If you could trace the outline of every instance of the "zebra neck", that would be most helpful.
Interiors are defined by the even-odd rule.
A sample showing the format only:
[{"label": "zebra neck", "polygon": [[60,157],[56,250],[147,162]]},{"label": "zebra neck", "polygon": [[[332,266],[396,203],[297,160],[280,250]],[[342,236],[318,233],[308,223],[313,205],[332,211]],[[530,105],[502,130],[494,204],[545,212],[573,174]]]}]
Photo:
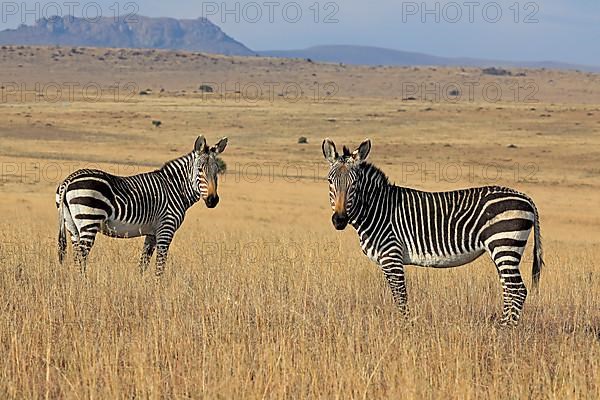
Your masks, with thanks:
[{"label": "zebra neck", "polygon": [[373,215],[377,210],[381,208],[382,204],[385,200],[389,187],[389,185],[383,185],[379,186],[373,186],[357,187],[357,191],[351,208],[349,210],[349,217],[351,225],[359,232],[369,227],[372,221]]},{"label": "zebra neck", "polygon": [[351,224],[359,233],[371,226],[373,215],[377,210],[381,208],[381,203],[385,201],[387,194],[393,186],[389,184],[389,181],[383,172],[371,164],[365,164],[360,167],[357,179],[356,188],[353,197],[352,205],[349,209],[349,218]]},{"label": "zebra neck", "polygon": [[201,196],[194,173],[195,158],[193,153],[189,153],[189,154],[168,162],[159,170],[165,177],[168,182],[170,187],[173,188],[173,193],[179,196],[179,199],[187,209],[200,200]]}]

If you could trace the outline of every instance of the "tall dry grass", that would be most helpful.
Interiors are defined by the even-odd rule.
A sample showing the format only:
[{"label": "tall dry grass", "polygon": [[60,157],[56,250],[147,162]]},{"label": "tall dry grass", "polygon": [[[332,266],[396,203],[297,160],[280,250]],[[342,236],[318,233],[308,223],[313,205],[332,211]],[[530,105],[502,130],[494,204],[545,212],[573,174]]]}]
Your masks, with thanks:
[{"label": "tall dry grass", "polygon": [[[370,99],[353,86],[349,97],[321,104],[284,102],[248,104],[184,97],[145,96],[125,105],[108,102],[11,104],[0,109],[0,115],[9,129],[0,130],[0,215],[0,399],[47,398],[85,399],[142,398],[415,398],[600,399],[600,251],[593,243],[600,231],[598,159],[598,114],[589,115],[593,107],[568,103],[591,89],[577,74],[558,78],[549,70],[540,81],[556,80],[564,104],[549,103],[558,89],[533,109],[530,104],[436,104],[425,114],[431,103]],[[496,271],[486,256],[463,268],[443,270],[407,268],[411,320],[407,323],[398,315],[381,271],[361,254],[354,231],[337,232],[331,227],[321,141],[324,136],[334,137],[339,144],[356,145],[368,135],[375,141],[371,159],[400,184],[430,190],[446,190],[483,184],[505,184],[532,195],[541,211],[546,257],[540,295],[529,295],[520,327],[500,330],[501,290]],[[221,201],[217,209],[192,208],[174,241],[166,274],[157,282],[150,272],[140,277],[136,263],[143,241],[100,238],[92,253],[87,276],[83,278],[72,264],[57,266],[55,250],[56,220],[53,195],[57,182],[78,167],[97,167],[121,174],[139,173],[190,150],[199,132],[212,139],[229,135],[230,143],[224,157],[232,174],[218,184]],[[425,179],[421,173],[406,174],[406,165],[429,170],[440,163],[474,166],[475,179],[447,180],[441,173]],[[381,82],[398,82],[404,70],[366,74],[361,85],[380,90]],[[500,164],[504,173],[501,180],[482,181],[482,164]],[[263,167],[262,180],[239,179],[239,171],[256,163]],[[533,181],[513,172],[515,165],[523,167],[533,162],[538,169]],[[302,167],[299,181],[283,179],[286,163]],[[161,73],[162,84],[177,89],[184,89],[173,74]],[[532,280],[530,248],[523,270],[528,286]],[[258,69],[243,68],[243,79],[259,79]],[[88,82],[90,76],[64,67],[64,73]],[[420,70],[421,81],[440,79],[433,71]],[[272,182],[264,162],[279,162]],[[185,85],[197,79],[197,68],[185,76]],[[341,71],[347,85],[354,85],[356,78]],[[165,122],[160,129],[151,128],[154,117]],[[309,137],[308,145],[297,145],[299,135]],[[552,118],[540,117],[541,112],[552,112]]]},{"label": "tall dry grass", "polygon": [[[150,272],[140,277],[135,264],[142,241],[101,238],[93,250],[87,277],[81,276],[73,264],[58,266],[54,253],[54,220],[24,221],[22,225],[6,227],[1,234],[0,265],[0,344],[2,352],[0,394],[2,398],[359,398],[532,398],[598,398],[600,394],[600,281],[597,248],[589,246],[563,246],[559,243],[546,243],[547,264],[542,274],[541,294],[529,296],[520,327],[502,330],[497,324],[501,303],[499,282],[491,262],[483,258],[463,268],[444,270],[407,268],[412,319],[407,323],[398,315],[383,277],[377,267],[360,254],[356,240],[351,234],[336,235],[333,229],[316,232],[249,230],[215,233],[188,222],[174,241],[167,274],[158,282]],[[522,269],[530,284],[530,261]]]}]

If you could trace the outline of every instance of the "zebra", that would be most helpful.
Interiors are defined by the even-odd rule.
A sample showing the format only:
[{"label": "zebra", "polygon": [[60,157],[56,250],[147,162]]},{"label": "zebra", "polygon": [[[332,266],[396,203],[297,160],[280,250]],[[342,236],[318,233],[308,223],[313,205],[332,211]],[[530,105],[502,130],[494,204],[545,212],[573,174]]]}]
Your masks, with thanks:
[{"label": "zebra", "polygon": [[327,137],[322,144],[323,157],[331,164],[328,175],[330,202],[333,210],[332,223],[337,230],[344,230],[349,222],[356,230],[363,253],[380,266],[392,292],[394,301],[404,315],[408,315],[407,295],[404,270],[405,265],[443,268],[460,266],[472,261],[487,251],[495,264],[503,290],[503,312],[500,321],[501,325],[517,325],[528,293],[518,269],[532,226],[534,230],[533,288],[537,291],[543,260],[538,211],[531,197],[512,189],[498,186],[487,186],[444,192],[427,192],[394,185],[380,169],[366,161],[371,149],[371,142],[367,138],[352,152],[344,145],[342,154],[338,154],[335,143]]},{"label": "zebra", "polygon": [[182,224],[186,211],[202,198],[208,208],[215,208],[219,202],[217,191],[219,167],[217,156],[225,150],[229,139],[223,138],[215,145],[209,148],[204,137],[198,136],[192,152],[166,163],[159,169],[150,172],[124,177],[93,169],[83,169],[73,172],[57,187],[56,198],[59,225],[58,240],[58,257],[60,265],[65,260],[67,246],[67,230],[70,235],[74,250],[76,262],[85,274],[86,261],[98,232],[111,237],[126,238],[146,236],[139,263],[140,273],[145,272],[156,248],[156,275],[160,276],[164,271],[169,247],[177,230]]}]

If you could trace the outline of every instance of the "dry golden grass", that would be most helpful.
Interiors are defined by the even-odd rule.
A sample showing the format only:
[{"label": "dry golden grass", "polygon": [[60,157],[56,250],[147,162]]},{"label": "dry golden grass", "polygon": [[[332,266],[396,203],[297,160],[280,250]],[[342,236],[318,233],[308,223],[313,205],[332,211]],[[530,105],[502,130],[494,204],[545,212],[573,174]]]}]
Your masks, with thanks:
[{"label": "dry golden grass", "polygon": [[[590,93],[599,83],[593,74],[583,88],[577,73],[536,72],[541,80],[558,79],[539,104],[402,102],[389,93],[375,100],[364,87],[379,87],[389,78],[415,70],[350,68],[363,76],[352,94],[316,104],[308,99],[293,103],[280,100],[249,103],[164,94],[140,97],[125,104],[108,101],[60,103],[7,101],[0,108],[0,168],[0,352],[0,398],[426,398],[595,399],[600,397],[600,268],[599,263],[600,205],[600,112]],[[500,330],[501,288],[493,266],[486,256],[465,267],[445,270],[407,268],[411,321],[405,323],[394,308],[389,290],[378,268],[361,254],[354,231],[337,232],[332,227],[320,144],[324,135],[354,146],[367,135],[373,139],[372,159],[399,184],[433,190],[488,184],[505,184],[531,194],[540,210],[546,258],[539,295],[530,292],[520,327]],[[166,275],[158,282],[150,272],[140,277],[136,264],[143,240],[97,239],[85,278],[70,264],[58,266],[55,251],[56,232],[55,185],[74,168],[94,166],[123,174],[145,171],[190,150],[199,132],[212,141],[227,134],[231,142],[223,156],[230,171],[219,182],[220,205],[212,211],[199,204],[192,208],[174,241]],[[173,91],[196,78],[192,66],[171,65],[175,78],[133,65],[143,86],[158,74]],[[266,61],[237,60],[230,79],[245,79],[240,70],[264,77]],[[352,87],[347,71],[314,64],[308,70],[343,80],[341,87]],[[443,167],[463,165],[462,175],[453,180],[452,171],[436,172],[436,163]],[[521,268],[529,287],[531,280],[531,248]],[[39,67],[25,65],[22,79],[36,81]],[[63,65],[61,72],[73,79],[86,79],[78,69]],[[503,174],[493,180],[483,171],[492,162]],[[451,79],[459,70],[441,69],[436,72]],[[98,67],[98,73],[111,77],[119,71]],[[297,145],[298,136],[308,136],[309,145]],[[163,120],[162,128],[152,128],[151,119]],[[573,103],[580,94],[590,105]],[[431,172],[421,177],[423,167]]]},{"label": "dry golden grass", "polygon": [[53,224],[24,221],[18,233],[9,233],[9,238],[20,243],[4,251],[0,299],[3,306],[0,328],[4,357],[0,391],[11,398],[121,398],[125,397],[172,398],[381,398],[596,398],[600,392],[600,329],[597,267],[591,271],[599,252],[590,245],[567,249],[554,243],[547,246],[548,259],[540,295],[530,295],[520,328],[500,329],[496,323],[500,309],[500,286],[489,260],[481,260],[461,269],[439,271],[409,268],[408,279],[413,319],[408,324],[399,317],[380,272],[356,251],[355,243],[332,241],[333,233],[300,234],[292,229],[277,235],[250,227],[247,232],[210,234],[189,223],[174,243],[169,273],[157,283],[151,273],[140,278],[135,263],[136,254],[129,241],[99,240],[86,278],[79,275],[73,264],[60,268],[48,250],[55,244],[39,232],[53,231]]}]

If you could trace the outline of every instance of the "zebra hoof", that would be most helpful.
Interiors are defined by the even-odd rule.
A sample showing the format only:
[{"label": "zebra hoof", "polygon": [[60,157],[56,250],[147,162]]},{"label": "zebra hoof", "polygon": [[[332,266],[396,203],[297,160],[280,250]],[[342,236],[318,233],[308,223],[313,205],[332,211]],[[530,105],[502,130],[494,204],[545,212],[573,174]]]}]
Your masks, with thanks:
[{"label": "zebra hoof", "polygon": [[508,319],[504,319],[500,320],[499,324],[501,328],[514,328],[518,326],[519,322],[519,321],[512,318]]},{"label": "zebra hoof", "polygon": [[410,312],[406,307],[402,307],[404,308],[400,308],[400,312],[402,322],[411,323],[411,325],[414,321]]}]

